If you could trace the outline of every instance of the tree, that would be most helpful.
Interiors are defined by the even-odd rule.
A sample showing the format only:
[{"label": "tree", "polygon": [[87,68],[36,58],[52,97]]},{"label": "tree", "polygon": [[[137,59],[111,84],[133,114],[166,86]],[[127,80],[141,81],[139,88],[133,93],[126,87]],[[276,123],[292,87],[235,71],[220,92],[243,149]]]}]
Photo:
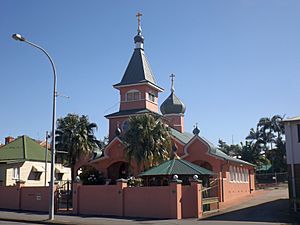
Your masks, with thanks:
[{"label": "tree", "polygon": [[89,154],[96,149],[101,148],[101,142],[97,140],[94,134],[95,130],[97,129],[97,125],[94,123],[90,123],[87,116],[83,115],[81,117],[75,114],[69,114],[65,117],[57,120],[56,141],[56,149],[59,151],[67,151],[67,161],[71,168],[71,174],[72,180],[75,176],[74,166],[77,160],[82,156]]},{"label": "tree", "polygon": [[169,130],[161,121],[148,114],[143,115],[135,116],[129,118],[129,128],[125,134],[123,138],[126,145],[126,155],[130,164],[133,159],[140,168],[141,165],[146,169],[150,167],[155,166],[169,158],[171,147],[171,141],[170,137]]},{"label": "tree", "polygon": [[219,138],[218,144],[219,142],[218,147],[218,149],[222,151],[228,155],[233,157],[237,157],[239,154],[241,150],[241,146],[237,144],[228,145],[227,143],[220,139]]}]

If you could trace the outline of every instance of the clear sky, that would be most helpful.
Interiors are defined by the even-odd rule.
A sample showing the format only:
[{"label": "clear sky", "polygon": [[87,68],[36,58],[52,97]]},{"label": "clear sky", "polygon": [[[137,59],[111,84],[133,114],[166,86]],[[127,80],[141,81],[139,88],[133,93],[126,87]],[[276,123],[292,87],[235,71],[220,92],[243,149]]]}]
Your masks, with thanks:
[{"label": "clear sky", "polygon": [[56,63],[58,76],[58,90],[60,94],[68,95],[71,99],[57,98],[57,116],[61,117],[69,113],[85,114],[99,126],[96,136],[102,139],[108,132],[108,122],[103,116],[118,110],[119,92],[111,86],[120,81],[134,49],[133,37],[136,35],[137,25],[135,14],[139,11],[143,12],[142,23],[143,34],[145,38],[145,51],[159,86],[164,87],[166,91],[159,96],[160,105],[170,93],[170,73],[176,74],[175,93],[186,104],[185,129],[191,132],[194,124],[198,123],[202,135],[212,142],[216,144],[219,138],[231,143],[233,135],[235,143],[241,142],[260,117],[269,117],[275,114],[290,116],[299,115],[300,77],[300,1],[280,0],[235,0],[185,1],[165,0],[139,1],[135,0],[105,1],[91,0],[87,1],[55,0],[48,1],[30,0],[24,1],[0,0],[0,94],[1,98],[0,123],[0,141],[4,143],[4,137],[10,135],[14,137],[25,134],[37,139],[43,139],[46,131],[51,129],[52,98],[53,79],[51,67],[46,57],[39,51],[24,43],[14,41],[10,36],[14,33],[21,33],[29,40],[44,47],[50,54]]}]

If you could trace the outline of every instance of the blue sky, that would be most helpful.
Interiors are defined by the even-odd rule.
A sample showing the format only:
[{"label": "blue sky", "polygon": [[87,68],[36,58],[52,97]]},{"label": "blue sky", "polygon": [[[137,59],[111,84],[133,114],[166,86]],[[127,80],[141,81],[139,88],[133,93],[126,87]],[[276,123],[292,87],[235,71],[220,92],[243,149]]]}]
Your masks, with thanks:
[{"label": "blue sky", "polygon": [[46,57],[39,51],[23,43],[17,42],[11,39],[12,33],[21,33],[29,40],[42,46],[49,52],[56,64],[58,76],[58,93],[70,96],[70,99],[58,98],[57,109],[57,116],[61,117],[69,113],[85,114],[99,126],[96,136],[102,139],[108,132],[108,122],[103,116],[118,110],[119,92],[111,87],[121,79],[134,49],[133,38],[136,34],[137,22],[135,15],[139,10],[143,13],[142,26],[145,39],[145,51],[159,85],[166,89],[159,97],[160,105],[170,92],[170,73],[176,74],[175,93],[186,104],[185,125],[186,131],[192,131],[194,123],[198,123],[202,135],[212,142],[216,144],[219,138],[231,143],[233,137],[235,143],[242,141],[260,117],[271,116],[275,114],[290,116],[300,115],[300,106],[298,102],[300,93],[300,56],[299,1],[282,0],[178,1],[139,1],[135,0],[111,1],[61,1],[57,0],[47,1],[30,0],[26,1],[2,0],[0,4],[0,78],[1,88],[0,141],[4,142],[5,135],[17,136],[25,134],[37,139],[44,139],[45,131],[51,129],[52,95],[53,79],[50,65]]}]

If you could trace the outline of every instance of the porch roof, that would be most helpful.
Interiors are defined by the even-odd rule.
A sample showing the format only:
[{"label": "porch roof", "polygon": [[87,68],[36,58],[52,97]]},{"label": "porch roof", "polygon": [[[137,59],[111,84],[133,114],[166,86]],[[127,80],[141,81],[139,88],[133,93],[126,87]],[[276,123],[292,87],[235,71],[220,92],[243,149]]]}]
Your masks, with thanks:
[{"label": "porch roof", "polygon": [[181,159],[175,158],[174,158],[163,163],[140,174],[139,176],[143,177],[144,176],[150,176],[169,175],[214,175],[214,173],[213,172],[209,170],[192,163]]}]

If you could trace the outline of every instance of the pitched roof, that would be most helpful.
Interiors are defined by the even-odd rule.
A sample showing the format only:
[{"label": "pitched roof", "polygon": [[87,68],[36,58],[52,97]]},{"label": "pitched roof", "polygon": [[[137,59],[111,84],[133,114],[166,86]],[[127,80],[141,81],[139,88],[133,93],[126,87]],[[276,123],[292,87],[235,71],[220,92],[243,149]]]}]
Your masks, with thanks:
[{"label": "pitched roof", "polygon": [[140,174],[139,176],[148,176],[167,175],[214,175],[213,171],[208,170],[190,162],[180,159],[175,158],[170,160],[169,160],[151,169]]},{"label": "pitched roof", "polygon": [[156,115],[161,115],[155,112],[151,111],[148,109],[142,108],[144,109],[136,109],[128,110],[124,110],[110,114],[104,116],[107,118],[114,117],[126,116],[130,115],[143,114],[148,113],[152,113]]},{"label": "pitched roof", "polygon": [[300,116],[298,116],[289,118],[283,120],[283,122],[287,122],[300,121]]},{"label": "pitched roof", "polygon": [[152,71],[149,63],[143,49],[137,47],[134,51],[129,63],[126,69],[122,79],[120,83],[113,85],[116,89],[117,88],[124,85],[139,84],[145,83],[149,83],[155,86],[159,89],[163,89],[158,86],[156,82],[155,77]]},{"label": "pitched roof", "polygon": [[[39,161],[44,162],[45,160],[45,148],[44,148],[37,143],[37,142],[25,135],[19,137],[12,142],[2,147],[0,153],[0,162],[5,163],[19,162],[28,161]],[[48,152],[48,160],[50,163],[51,155],[50,151],[48,151]]]},{"label": "pitched roof", "polygon": [[[204,137],[200,137],[208,144],[209,148],[209,153],[218,157],[222,158],[226,160],[232,161],[238,163],[245,164],[253,166],[255,166],[255,165],[250,163],[243,160],[237,159],[230,156],[220,150],[210,142],[206,139]],[[191,140],[195,135],[192,134],[187,132],[181,133],[178,131],[170,127],[171,134],[177,139],[181,141],[182,143],[186,144],[191,141]]]}]

